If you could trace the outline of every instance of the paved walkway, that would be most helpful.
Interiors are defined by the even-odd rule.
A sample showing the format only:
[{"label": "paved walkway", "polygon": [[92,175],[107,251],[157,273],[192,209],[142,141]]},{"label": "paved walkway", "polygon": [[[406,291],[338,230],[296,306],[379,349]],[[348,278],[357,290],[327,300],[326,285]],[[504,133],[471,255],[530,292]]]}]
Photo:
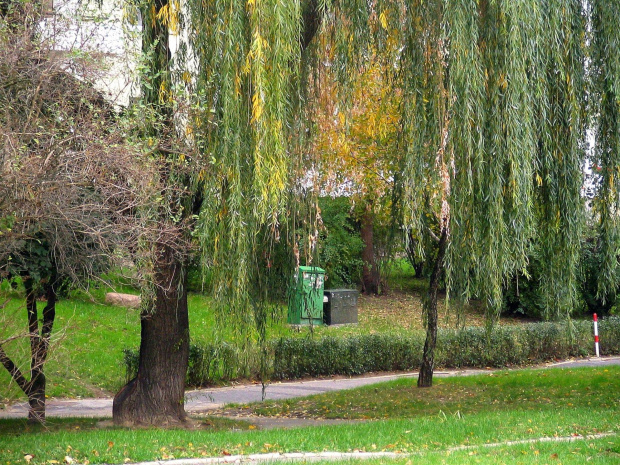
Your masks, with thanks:
[{"label": "paved walkway", "polygon": [[[417,377],[417,372],[394,374],[379,376],[364,376],[352,378],[342,378],[272,383],[266,387],[266,399],[285,399],[323,393],[333,391],[344,390],[405,377]],[[186,410],[191,414],[207,414],[211,410],[218,409],[229,403],[246,403],[260,401],[262,396],[262,387],[259,383],[218,388],[210,388],[190,391],[186,392]],[[84,399],[51,399],[47,401],[46,412],[47,417],[83,417],[110,418],[112,414],[112,398],[86,398]],[[547,364],[542,367],[561,367],[565,368],[583,366],[620,365],[620,357],[600,357],[602,358],[580,359]],[[19,418],[27,416],[27,403],[17,403],[0,410],[0,418]],[[489,372],[491,370],[455,370],[451,371],[435,371],[435,377],[466,376]],[[302,426],[302,423],[291,425],[271,421],[262,426],[260,418],[252,417],[252,422],[261,427]],[[314,420],[306,420],[303,425],[310,424]]]}]

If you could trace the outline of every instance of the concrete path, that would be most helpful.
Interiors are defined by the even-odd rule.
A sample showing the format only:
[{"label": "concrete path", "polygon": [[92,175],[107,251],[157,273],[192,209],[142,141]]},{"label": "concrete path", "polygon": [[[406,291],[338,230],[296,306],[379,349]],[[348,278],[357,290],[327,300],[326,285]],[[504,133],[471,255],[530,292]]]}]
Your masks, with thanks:
[{"label": "concrete path", "polygon": [[[364,376],[352,378],[342,378],[272,383],[266,387],[266,399],[284,399],[318,394],[326,392],[350,389],[366,385],[383,382],[405,377],[417,377],[417,372],[394,374],[379,376]],[[217,388],[210,388],[190,391],[186,392],[186,410],[191,414],[207,414],[211,410],[217,409],[229,403],[246,403],[260,401],[262,397],[262,386],[257,384]],[[47,401],[46,412],[47,417],[83,417],[110,418],[112,414],[112,398],[86,398],[84,399],[51,399]],[[620,357],[602,357],[598,358],[571,360],[547,364],[540,368],[555,367],[567,368],[585,366],[620,365]],[[27,416],[27,403],[17,403],[0,410],[0,418],[21,418]],[[452,371],[435,371],[435,377],[466,376],[489,372],[491,370],[456,370]],[[257,418],[252,418],[253,423]]]}]

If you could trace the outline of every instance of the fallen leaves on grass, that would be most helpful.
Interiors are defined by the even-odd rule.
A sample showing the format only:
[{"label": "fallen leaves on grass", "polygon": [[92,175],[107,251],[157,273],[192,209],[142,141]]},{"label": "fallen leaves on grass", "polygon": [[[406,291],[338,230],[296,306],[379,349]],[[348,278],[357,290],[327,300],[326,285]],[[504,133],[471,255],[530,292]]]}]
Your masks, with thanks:
[{"label": "fallen leaves on grass", "polygon": [[[378,332],[388,329],[424,330],[422,304],[423,294],[406,292],[398,290],[392,290],[388,294],[379,296],[367,296],[362,294],[358,298],[358,314],[360,326],[374,328]],[[483,327],[489,323],[485,315],[483,306],[479,302],[473,301],[463,309],[463,321],[468,326]],[[456,328],[458,323],[456,312],[446,308],[444,297],[440,297],[438,304],[438,328]],[[527,323],[535,320],[502,316],[499,325],[511,325]]]}]

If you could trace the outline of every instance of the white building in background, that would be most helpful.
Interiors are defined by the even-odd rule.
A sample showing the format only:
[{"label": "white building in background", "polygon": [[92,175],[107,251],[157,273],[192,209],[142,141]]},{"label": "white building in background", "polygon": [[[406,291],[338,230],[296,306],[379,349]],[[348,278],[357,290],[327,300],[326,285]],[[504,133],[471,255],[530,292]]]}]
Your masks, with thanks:
[{"label": "white building in background", "polygon": [[50,42],[52,48],[66,54],[69,59],[67,65],[73,74],[92,83],[106,99],[118,106],[127,106],[132,98],[140,91],[137,82],[137,71],[141,48],[139,12],[127,2],[110,0],[44,0],[45,16],[41,23],[42,39]]}]

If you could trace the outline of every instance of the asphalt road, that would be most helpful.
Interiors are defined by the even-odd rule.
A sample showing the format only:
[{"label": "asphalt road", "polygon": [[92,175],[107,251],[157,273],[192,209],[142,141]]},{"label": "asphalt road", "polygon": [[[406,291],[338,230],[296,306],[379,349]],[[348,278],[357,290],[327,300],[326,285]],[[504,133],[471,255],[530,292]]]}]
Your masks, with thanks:
[{"label": "asphalt road", "polygon": [[[416,372],[376,376],[364,376],[352,378],[340,378],[274,383],[268,385],[265,391],[266,399],[284,399],[311,395],[340,390],[344,390],[405,377],[418,377]],[[230,403],[245,403],[261,401],[262,397],[262,386],[258,384],[245,384],[227,387],[202,389],[186,392],[186,410],[191,413],[204,413]],[[112,398],[86,398],[84,399],[52,399],[47,401],[46,412],[47,417],[95,417],[108,418],[112,416]],[[602,357],[598,358],[571,360],[547,364],[541,368],[568,368],[588,366],[620,365],[620,357]],[[0,418],[18,418],[27,416],[27,403],[17,403],[0,410]],[[457,370],[453,371],[435,371],[435,377],[464,376],[490,372],[491,370]]]}]

